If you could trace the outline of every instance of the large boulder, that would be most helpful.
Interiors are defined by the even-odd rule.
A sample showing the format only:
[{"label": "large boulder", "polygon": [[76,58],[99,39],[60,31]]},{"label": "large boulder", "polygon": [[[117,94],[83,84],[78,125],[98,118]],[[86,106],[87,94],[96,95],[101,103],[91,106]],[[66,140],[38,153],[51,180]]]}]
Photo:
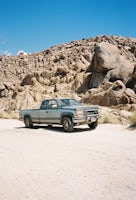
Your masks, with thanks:
[{"label": "large boulder", "polygon": [[88,70],[92,72],[92,75],[89,86],[91,88],[95,87],[99,87],[102,84],[107,82],[108,81],[113,82],[117,80],[121,80],[125,85],[128,82],[132,75],[134,70],[134,64],[132,63],[122,55],[120,55],[120,51],[117,46],[110,44],[106,42],[102,42],[102,43],[96,45],[95,49],[94,50],[94,54],[92,62]]},{"label": "large boulder", "polygon": [[79,93],[85,92],[88,88],[88,83],[90,79],[90,73],[84,73],[80,74],[81,73],[77,74],[73,82],[71,89]]}]

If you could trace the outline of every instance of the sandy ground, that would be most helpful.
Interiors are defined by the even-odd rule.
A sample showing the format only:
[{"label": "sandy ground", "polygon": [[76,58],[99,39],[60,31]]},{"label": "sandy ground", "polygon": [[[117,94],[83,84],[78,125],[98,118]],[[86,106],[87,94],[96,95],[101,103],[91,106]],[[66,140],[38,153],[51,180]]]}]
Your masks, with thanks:
[{"label": "sandy ground", "polygon": [[85,126],[78,128],[72,133],[64,133],[61,127],[48,128],[43,126],[32,129],[26,129],[21,121],[13,120],[0,120],[0,200],[136,200],[136,130],[127,130],[126,128],[119,125],[99,125],[96,130],[91,131]]}]

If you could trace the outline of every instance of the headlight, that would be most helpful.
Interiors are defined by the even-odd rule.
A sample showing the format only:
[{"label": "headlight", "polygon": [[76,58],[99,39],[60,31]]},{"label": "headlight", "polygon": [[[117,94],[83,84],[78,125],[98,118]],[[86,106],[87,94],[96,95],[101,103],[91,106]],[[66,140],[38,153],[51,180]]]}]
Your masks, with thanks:
[{"label": "headlight", "polygon": [[76,110],[78,111],[75,111],[75,117],[83,116],[84,115],[84,111],[80,110]]}]

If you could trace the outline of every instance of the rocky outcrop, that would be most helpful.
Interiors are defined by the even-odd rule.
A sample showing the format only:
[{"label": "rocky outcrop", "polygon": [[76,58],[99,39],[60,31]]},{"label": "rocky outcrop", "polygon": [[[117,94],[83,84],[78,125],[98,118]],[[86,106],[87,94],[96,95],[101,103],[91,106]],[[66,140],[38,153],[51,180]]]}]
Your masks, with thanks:
[{"label": "rocky outcrop", "polygon": [[78,41],[74,41],[57,46],[54,46],[41,52],[30,54],[25,54],[21,53],[17,56],[0,56],[0,110],[18,110],[22,108],[33,108],[38,106],[43,99],[50,97],[56,97],[65,96],[74,97],[86,103],[107,106],[111,106],[121,104],[125,105],[132,104],[136,104],[136,39],[112,36],[101,36],[95,38],[85,39]]},{"label": "rocky outcrop", "polygon": [[105,83],[101,88],[99,88],[91,89],[87,91],[82,99],[82,102],[87,103],[97,104],[103,106],[114,106],[120,104],[132,104],[136,103],[136,96],[135,92],[131,89],[126,87],[123,83],[122,81],[118,80],[112,83],[110,82]]}]

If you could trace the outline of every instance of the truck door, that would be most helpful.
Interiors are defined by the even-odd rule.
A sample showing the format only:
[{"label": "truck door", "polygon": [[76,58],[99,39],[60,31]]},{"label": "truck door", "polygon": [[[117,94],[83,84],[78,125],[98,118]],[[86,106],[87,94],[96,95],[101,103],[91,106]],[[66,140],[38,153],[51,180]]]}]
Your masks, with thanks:
[{"label": "truck door", "polygon": [[55,123],[53,124],[58,123],[60,122],[60,118],[59,114],[58,105],[55,99],[51,99],[53,100],[49,100],[48,105],[48,107],[46,111],[46,119],[47,121],[45,122],[50,123]]},{"label": "truck door", "polygon": [[57,101],[55,99],[51,99],[49,100],[45,100],[41,106],[40,113],[40,123],[44,123],[51,124],[60,123],[60,110],[59,112]]}]

